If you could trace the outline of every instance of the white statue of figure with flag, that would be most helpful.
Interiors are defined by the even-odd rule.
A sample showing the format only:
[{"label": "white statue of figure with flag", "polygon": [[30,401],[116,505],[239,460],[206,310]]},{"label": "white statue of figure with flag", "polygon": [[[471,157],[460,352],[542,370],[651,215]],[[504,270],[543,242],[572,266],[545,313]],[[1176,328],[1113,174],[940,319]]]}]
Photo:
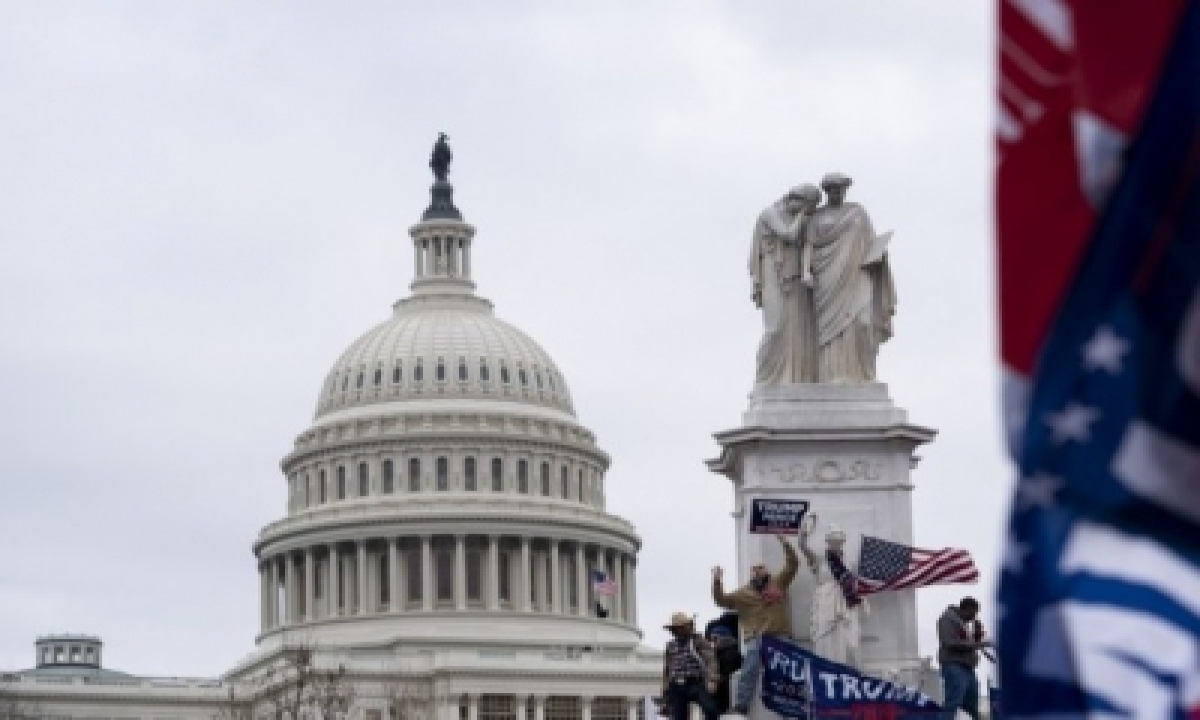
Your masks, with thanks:
[{"label": "white statue of figure with flag", "polygon": [[826,548],[823,557],[818,557],[807,542],[816,521],[816,514],[809,517],[799,530],[799,545],[816,580],[812,603],[811,634],[814,653],[832,661],[858,668],[860,664],[859,652],[861,637],[860,614],[868,611],[868,606],[859,594],[854,569],[847,566],[844,554],[846,535],[837,525],[831,525],[826,535]]},{"label": "white statue of figure with flag", "polygon": [[811,630],[814,653],[833,661],[860,669],[861,620],[870,609],[864,596],[876,593],[908,589],[937,584],[975,583],[979,573],[968,551],[961,549],[924,550],[869,536],[862,536],[857,564],[845,558],[846,534],[836,525],[830,525],[825,536],[826,546],[823,556],[818,557],[807,542],[818,519],[814,513],[799,530],[800,547],[816,580],[812,604]]}]

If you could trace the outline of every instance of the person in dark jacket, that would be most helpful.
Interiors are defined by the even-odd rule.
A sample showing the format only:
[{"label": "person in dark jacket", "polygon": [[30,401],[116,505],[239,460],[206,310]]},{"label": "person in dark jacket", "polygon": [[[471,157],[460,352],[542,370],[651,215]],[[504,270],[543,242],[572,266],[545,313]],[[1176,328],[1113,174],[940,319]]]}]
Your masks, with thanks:
[{"label": "person in dark jacket", "polygon": [[979,687],[976,670],[979,660],[979,651],[990,646],[992,642],[985,639],[982,625],[976,621],[980,607],[978,601],[970,597],[965,597],[955,606],[949,606],[939,619],[937,625],[939,648],[938,656],[944,686],[943,717],[952,720],[960,709],[974,719],[979,720]]},{"label": "person in dark jacket", "polygon": [[720,676],[714,697],[720,711],[723,715],[728,712],[731,706],[730,686],[732,675],[742,667],[743,657],[734,634],[727,625],[713,623],[708,627],[708,640],[713,645],[718,671]]},{"label": "person in dark jacket", "polygon": [[673,635],[663,652],[662,703],[660,714],[668,715],[672,720],[689,720],[691,703],[696,703],[703,712],[705,720],[718,720],[721,714],[712,695],[720,679],[712,645],[696,632],[693,618],[685,613],[674,613],[669,624],[664,627]]}]

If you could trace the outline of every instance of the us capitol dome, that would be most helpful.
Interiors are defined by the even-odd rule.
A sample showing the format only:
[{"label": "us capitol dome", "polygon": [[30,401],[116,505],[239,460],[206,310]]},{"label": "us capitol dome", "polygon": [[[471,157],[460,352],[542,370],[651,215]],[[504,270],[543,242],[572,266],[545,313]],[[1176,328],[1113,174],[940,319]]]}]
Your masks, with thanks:
[{"label": "us capitol dome", "polygon": [[[286,488],[286,515],[263,528],[252,545],[260,578],[260,628],[254,650],[221,678],[183,680],[75,674],[59,685],[47,685],[36,672],[16,676],[18,696],[54,716],[125,720],[224,717],[235,698],[249,704],[247,717],[271,717],[269,688],[286,674],[288,660],[302,651],[314,667],[333,668],[354,688],[345,720],[645,720],[643,697],[658,693],[661,654],[639,644],[636,572],[640,539],[630,523],[605,511],[605,485],[609,458],[575,414],[565,375],[541,346],[522,331],[495,316],[491,302],[476,295],[471,255],[476,232],[455,206],[446,174],[449,151],[442,139],[443,163],[435,147],[432,202],[410,231],[413,263],[411,294],[393,304],[391,316],[359,336],[334,361],[317,392],[314,418],[281,462]],[[38,646],[39,669],[56,652]],[[395,712],[400,695],[406,702],[403,719]]]}]

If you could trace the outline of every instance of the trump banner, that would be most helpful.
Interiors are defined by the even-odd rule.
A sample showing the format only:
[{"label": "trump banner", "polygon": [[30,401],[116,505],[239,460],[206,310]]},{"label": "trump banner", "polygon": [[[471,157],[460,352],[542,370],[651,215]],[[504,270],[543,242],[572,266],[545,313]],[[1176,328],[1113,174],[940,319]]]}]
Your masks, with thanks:
[{"label": "trump banner", "polygon": [[768,709],[785,717],[803,720],[897,720],[937,718],[943,710],[930,698],[917,690],[880,679],[865,676],[853,668],[826,660],[790,642],[772,637],[763,637],[760,646],[763,666],[762,701]]},{"label": "trump banner", "polygon": [[796,501],[753,499],[752,504],[749,532],[756,534],[796,535],[810,504],[806,501]]}]

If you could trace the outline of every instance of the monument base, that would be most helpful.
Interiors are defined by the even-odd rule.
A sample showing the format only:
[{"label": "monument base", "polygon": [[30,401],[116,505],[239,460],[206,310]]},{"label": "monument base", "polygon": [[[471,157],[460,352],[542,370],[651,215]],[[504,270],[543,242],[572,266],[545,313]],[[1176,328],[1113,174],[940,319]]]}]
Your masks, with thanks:
[{"label": "monument base", "polygon": [[[755,388],[740,427],[714,435],[722,447],[721,456],[707,462],[709,469],[732,480],[738,572],[726,574],[729,586],[747,581],[750,567],[763,561],[775,572],[783,563],[783,551],[774,537],[749,533],[749,510],[752,499],[805,500],[817,518],[808,546],[823,558],[826,531],[834,524],[846,533],[844,558],[856,568],[863,535],[911,546],[913,542],[911,495],[913,489],[911,470],[917,465],[916,447],[933,440],[936,431],[907,423],[907,413],[892,402],[883,383],[860,385],[810,384]],[[926,690],[939,684],[931,662],[918,655],[915,592],[909,590],[868,596],[866,613],[861,617],[860,671]],[[795,641],[812,650],[811,616],[815,579],[801,556],[801,567],[789,591]],[[754,716],[767,717],[759,704]]]}]

